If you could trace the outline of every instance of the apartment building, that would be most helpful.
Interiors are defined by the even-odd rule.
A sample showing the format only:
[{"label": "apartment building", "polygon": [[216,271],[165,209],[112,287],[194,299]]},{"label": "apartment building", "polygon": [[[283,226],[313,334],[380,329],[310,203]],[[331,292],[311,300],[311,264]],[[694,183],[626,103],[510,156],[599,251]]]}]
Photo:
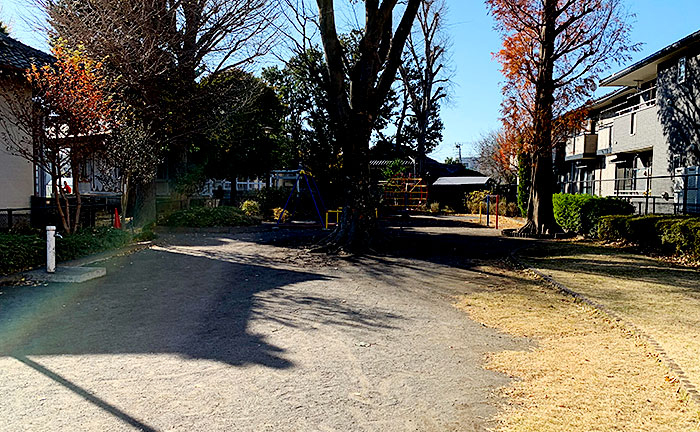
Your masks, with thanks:
[{"label": "apartment building", "polygon": [[625,197],[643,213],[700,213],[700,197],[698,193],[698,180],[700,160],[700,30],[627,68],[604,79],[600,83],[602,87],[617,87],[614,91],[592,103],[585,129],[566,140],[564,160],[559,172],[559,180],[563,192]]}]

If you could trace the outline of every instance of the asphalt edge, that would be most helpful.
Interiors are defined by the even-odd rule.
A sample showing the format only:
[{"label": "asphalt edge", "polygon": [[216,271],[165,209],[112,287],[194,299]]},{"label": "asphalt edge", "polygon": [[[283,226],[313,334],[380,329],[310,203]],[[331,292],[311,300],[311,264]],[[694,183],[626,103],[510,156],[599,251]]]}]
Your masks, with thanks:
[{"label": "asphalt edge", "polygon": [[510,260],[520,269],[553,288],[557,291],[593,308],[599,313],[618,325],[625,331],[631,335],[640,338],[652,349],[649,349],[651,355],[655,355],[669,370],[674,376],[670,377],[672,382],[674,377],[679,385],[679,392],[700,406],[700,393],[695,385],[688,379],[686,374],[682,369],[656,340],[633,323],[623,318],[618,314],[607,307],[590,299],[584,295],[573,290],[537,269],[529,266],[517,256],[519,252],[533,245],[526,245],[511,251]]}]

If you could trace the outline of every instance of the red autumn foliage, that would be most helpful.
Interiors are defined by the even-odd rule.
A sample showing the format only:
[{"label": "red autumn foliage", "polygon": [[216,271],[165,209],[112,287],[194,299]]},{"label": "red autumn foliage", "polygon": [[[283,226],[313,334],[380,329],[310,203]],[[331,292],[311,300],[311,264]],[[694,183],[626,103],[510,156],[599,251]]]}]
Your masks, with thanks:
[{"label": "red autumn foliage", "polygon": [[613,64],[621,64],[629,60],[631,52],[639,47],[629,43],[628,15],[621,0],[486,0],[487,5],[496,21],[496,29],[502,34],[503,47],[495,56],[501,64],[505,82],[503,89],[504,99],[502,104],[503,124],[505,130],[500,158],[506,160],[520,152],[527,152],[532,158],[532,186],[526,231],[538,233],[550,232],[556,229],[551,204],[553,189],[552,148],[564,139],[567,134],[580,129],[586,116],[585,103],[596,89],[598,78]]}]

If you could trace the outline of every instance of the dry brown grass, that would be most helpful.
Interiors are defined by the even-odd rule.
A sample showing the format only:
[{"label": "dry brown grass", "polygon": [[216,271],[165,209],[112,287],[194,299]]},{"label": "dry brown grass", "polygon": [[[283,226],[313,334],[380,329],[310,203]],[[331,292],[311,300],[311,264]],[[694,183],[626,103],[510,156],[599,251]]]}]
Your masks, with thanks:
[{"label": "dry brown grass", "polygon": [[532,251],[533,256],[528,258],[530,264],[544,271],[568,287],[607,307],[638,327],[657,341],[671,358],[675,360],[693,384],[700,389],[700,271],[662,262],[656,259],[599,246],[589,243],[566,243],[552,243]]},{"label": "dry brown grass", "polygon": [[459,303],[474,319],[513,335],[532,338],[536,345],[529,351],[491,353],[488,359],[488,367],[514,377],[514,383],[504,390],[510,402],[499,418],[501,431],[700,431],[699,407],[677,395],[678,385],[668,380],[668,370],[641,340],[633,336],[598,312],[533,280],[508,270],[485,267],[481,271],[490,275],[490,285],[465,298]]}]

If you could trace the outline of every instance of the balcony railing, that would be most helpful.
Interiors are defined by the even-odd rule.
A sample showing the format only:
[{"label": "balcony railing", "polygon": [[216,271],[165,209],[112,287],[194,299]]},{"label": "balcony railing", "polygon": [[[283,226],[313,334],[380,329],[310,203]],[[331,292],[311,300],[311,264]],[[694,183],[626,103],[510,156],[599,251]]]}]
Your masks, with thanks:
[{"label": "balcony railing", "polygon": [[655,86],[630,96],[630,98],[640,98],[641,102],[631,106],[630,107],[628,102],[621,103],[600,112],[599,116],[601,120],[606,119],[612,119],[623,116],[630,113],[639,111],[656,105],[657,100],[656,93],[656,88]]}]

